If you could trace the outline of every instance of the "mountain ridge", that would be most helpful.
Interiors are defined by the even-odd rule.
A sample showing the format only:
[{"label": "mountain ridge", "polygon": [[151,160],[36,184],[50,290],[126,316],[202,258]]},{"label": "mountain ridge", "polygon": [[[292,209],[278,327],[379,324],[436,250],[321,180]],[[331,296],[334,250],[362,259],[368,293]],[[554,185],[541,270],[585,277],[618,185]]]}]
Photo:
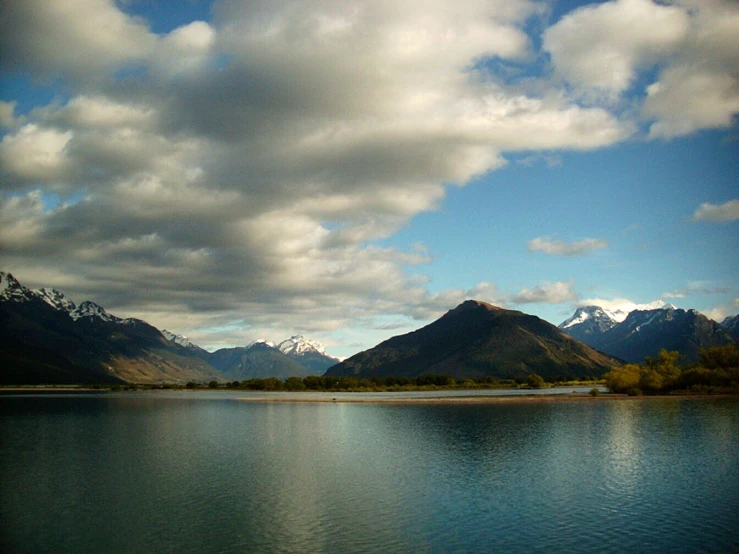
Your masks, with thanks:
[{"label": "mountain ridge", "polygon": [[[669,351],[678,351],[683,357],[684,362],[698,362],[701,348],[727,345],[735,342],[729,333],[719,324],[694,310],[684,310],[670,305],[666,307],[648,310],[632,310],[623,321],[601,327],[593,325],[588,319],[572,324],[582,307],[571,317],[558,326],[572,336],[599,350],[632,363],[642,362],[646,357],[656,357],[663,348]],[[591,311],[595,312],[600,308],[593,306]]]},{"label": "mountain ridge", "polygon": [[621,363],[570,337],[549,323],[535,316],[512,310],[508,310],[480,301],[468,300],[448,312],[434,322],[413,332],[393,337],[368,350],[361,352],[330,368],[325,375],[369,377],[376,376],[415,377],[425,374],[446,374],[458,378],[489,376],[504,378],[519,378],[535,372],[545,377],[564,377],[602,374]]},{"label": "mountain ridge", "polygon": [[[221,349],[241,352],[235,358],[219,351],[210,353],[183,336],[165,330],[161,331],[141,319],[116,317],[94,302],[87,300],[77,305],[60,291],[50,288],[34,290],[23,285],[9,273],[0,272],[0,321],[5,331],[0,338],[0,361],[5,369],[0,370],[0,382],[20,384],[81,382],[88,383],[154,383],[158,382],[181,383],[188,381],[222,381],[236,378],[304,376],[321,373],[339,360],[327,355],[321,343],[296,334],[280,343],[285,353],[272,343],[269,350],[249,348],[265,342],[260,341],[239,349]],[[233,363],[225,368],[223,359],[232,359]]]}]

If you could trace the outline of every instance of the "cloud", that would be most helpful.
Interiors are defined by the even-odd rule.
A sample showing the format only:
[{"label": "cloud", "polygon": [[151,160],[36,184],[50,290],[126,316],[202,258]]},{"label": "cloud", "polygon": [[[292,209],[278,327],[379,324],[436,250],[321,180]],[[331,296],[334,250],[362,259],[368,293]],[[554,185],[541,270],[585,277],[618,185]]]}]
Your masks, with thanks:
[{"label": "cloud", "polygon": [[585,255],[591,252],[608,247],[608,241],[604,239],[596,239],[590,238],[570,243],[557,240],[552,240],[547,237],[538,237],[528,241],[527,250],[531,252],[541,252],[552,255],[565,256],[567,257]]},{"label": "cloud", "polygon": [[628,299],[615,297],[611,299],[597,298],[590,298],[578,300],[576,304],[578,307],[591,306],[598,306],[609,311],[627,313],[636,310],[647,310],[660,309],[669,306],[664,300],[660,299],[645,303],[637,303]]},{"label": "cloud", "polygon": [[0,128],[9,128],[14,127],[16,123],[14,114],[17,102],[13,101],[12,102],[0,101]]},{"label": "cloud", "polygon": [[666,66],[656,82],[647,87],[647,95],[643,107],[643,116],[654,121],[650,128],[650,137],[667,139],[688,134],[700,129],[731,127],[739,110],[739,52],[736,46],[736,37],[739,32],[739,4],[730,0],[715,0],[708,2],[698,2],[692,0],[675,1],[691,14],[690,32],[683,45]]},{"label": "cloud", "polygon": [[570,282],[562,282],[544,283],[531,289],[524,288],[520,291],[510,301],[514,304],[544,303],[553,304],[576,301],[579,295],[574,291],[574,284],[571,280]]},{"label": "cloud", "polygon": [[[550,55],[556,74],[573,87],[573,96],[589,103],[616,106],[620,104],[641,110],[641,118],[649,123],[649,138],[666,139],[686,135],[701,129],[730,127],[739,111],[739,58],[735,38],[739,32],[739,4],[730,0],[716,0],[701,2],[694,0],[673,0],[669,3],[650,0],[613,0],[581,7],[566,15],[544,33],[543,47]],[[640,74],[652,68],[659,68],[656,80],[643,88],[639,80]]]},{"label": "cloud", "polygon": [[727,317],[736,315],[739,311],[739,298],[736,298],[727,305],[720,305],[708,310],[703,310],[702,313],[707,317],[715,321],[720,323]]},{"label": "cloud", "polygon": [[29,69],[44,77],[63,77],[79,82],[92,79],[96,80],[110,76],[112,72],[124,65],[143,61],[150,55],[156,41],[155,35],[149,31],[144,23],[128,16],[118,8],[113,0],[70,0],[62,2],[48,2],[44,0],[25,0],[21,2],[8,2],[3,7],[3,16],[0,20],[0,32],[3,55],[0,62],[0,69],[23,70]]},{"label": "cloud", "polygon": [[653,65],[673,53],[687,35],[689,27],[689,15],[679,7],[656,4],[649,0],[617,0],[583,7],[567,15],[544,33],[544,48],[550,53],[555,69],[576,86],[599,90],[608,95],[618,95],[629,88],[637,76],[637,70]]},{"label": "cloud", "polygon": [[0,143],[0,162],[5,169],[13,174],[23,184],[41,181],[52,181],[61,176],[66,175],[69,170],[68,162],[64,150],[74,135],[70,130],[62,131],[52,128],[43,127],[36,124],[26,124],[18,132],[5,135]]},{"label": "cloud", "polygon": [[684,298],[688,296],[700,295],[721,294],[728,292],[730,288],[724,287],[712,286],[711,282],[699,281],[694,281],[679,289],[672,291],[663,293],[661,298]]},{"label": "cloud", "polygon": [[717,222],[723,222],[739,220],[739,199],[734,199],[719,205],[708,203],[701,204],[696,210],[692,217],[692,221]]},{"label": "cloud", "polygon": [[[125,13],[130,3],[110,0],[26,1],[9,3],[0,19],[0,68],[42,83],[63,83],[55,100],[22,114],[12,102],[0,103],[0,124],[6,126],[0,144],[0,242],[5,268],[33,286],[57,286],[78,300],[90,298],[123,316],[131,315],[210,344],[207,329],[229,329],[228,341],[246,334],[279,338],[299,331],[326,337],[352,323],[372,329],[381,314],[394,313],[412,323],[435,317],[469,297],[504,305],[508,298],[493,284],[430,292],[427,279],[415,275],[430,258],[422,251],[377,246],[420,213],[440,208],[448,189],[505,166],[507,153],[531,153],[555,164],[562,151],[602,148],[631,137],[635,123],[613,112],[610,104],[585,104],[545,78],[529,83],[511,83],[485,69],[487,61],[534,65],[540,54],[526,31],[543,12],[543,3],[526,0],[435,2],[379,0],[366,3],[306,1],[225,1],[214,4],[212,21],[194,21],[164,34],[155,34],[147,21]],[[615,28],[594,37],[625,64],[624,74],[616,80],[590,73],[558,30],[545,38],[557,70],[570,58],[575,62],[568,78],[621,92],[636,72],[677,49],[681,8],[621,0],[616,6],[664,23],[650,39],[636,25],[622,49],[614,39]],[[602,238],[566,243],[539,237],[530,242],[529,250],[567,256],[583,254],[608,246]],[[571,284],[554,283],[519,292],[518,302],[573,300]],[[656,123],[668,121],[656,91],[649,106]],[[51,211],[43,201],[53,191],[63,202]],[[587,18],[575,11],[573,40]],[[594,20],[599,32],[610,25],[599,11]],[[720,74],[728,61],[705,69]],[[676,86],[665,72],[664,92]],[[693,106],[679,108],[694,122]],[[632,22],[623,13],[615,23]]]}]

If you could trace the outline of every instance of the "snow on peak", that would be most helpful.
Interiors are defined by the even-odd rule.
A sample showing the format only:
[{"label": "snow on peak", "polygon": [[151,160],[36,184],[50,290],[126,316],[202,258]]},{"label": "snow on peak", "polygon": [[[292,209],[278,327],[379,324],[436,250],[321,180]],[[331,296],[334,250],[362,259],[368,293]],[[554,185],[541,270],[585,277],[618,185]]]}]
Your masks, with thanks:
[{"label": "snow on peak", "polygon": [[82,318],[97,318],[107,322],[115,322],[119,323],[123,320],[109,314],[100,306],[91,301],[85,301],[69,314],[71,318],[76,321]]},{"label": "snow on peak", "polygon": [[176,334],[171,332],[167,330],[162,330],[161,332],[164,337],[168,340],[175,343],[188,348],[195,348],[196,346],[185,336]]},{"label": "snow on peak", "polygon": [[247,348],[250,348],[257,345],[264,345],[271,348],[275,348],[275,343],[271,342],[273,341],[268,341],[264,339],[258,339],[248,344],[247,343]]},{"label": "snow on peak", "polygon": [[598,320],[609,320],[614,323],[620,322],[624,320],[627,315],[620,311],[612,311],[593,305],[578,308],[572,317],[563,322],[559,327],[562,329],[567,329],[583,323],[591,319]]},{"label": "snow on peak", "polygon": [[288,339],[284,340],[278,344],[277,348],[286,355],[301,355],[310,352],[316,352],[325,355],[325,347],[320,343],[306,338],[301,335],[294,335]]},{"label": "snow on peak", "polygon": [[3,300],[17,302],[23,302],[31,299],[34,295],[33,291],[20,284],[10,273],[0,272],[0,300]]},{"label": "snow on peak", "polygon": [[38,297],[57,310],[70,313],[76,309],[76,305],[61,292],[52,288],[42,288],[34,292],[38,295]]}]

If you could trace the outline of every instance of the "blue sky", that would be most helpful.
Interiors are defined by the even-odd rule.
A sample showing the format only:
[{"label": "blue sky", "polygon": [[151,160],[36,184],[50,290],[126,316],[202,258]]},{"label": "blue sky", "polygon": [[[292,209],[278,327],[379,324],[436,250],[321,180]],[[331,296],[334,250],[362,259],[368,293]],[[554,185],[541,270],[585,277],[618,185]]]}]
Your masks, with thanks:
[{"label": "blue sky", "polygon": [[56,286],[77,302],[91,298],[116,315],[139,317],[212,349],[300,333],[324,343],[332,354],[345,357],[391,336],[421,327],[469,297],[532,313],[557,325],[585,303],[625,309],[673,304],[718,319],[739,313],[739,133],[739,5],[729,0],[650,0],[572,1],[346,2],[90,0],[26,1],[3,5],[0,21],[0,241],[1,267],[29,286]]}]

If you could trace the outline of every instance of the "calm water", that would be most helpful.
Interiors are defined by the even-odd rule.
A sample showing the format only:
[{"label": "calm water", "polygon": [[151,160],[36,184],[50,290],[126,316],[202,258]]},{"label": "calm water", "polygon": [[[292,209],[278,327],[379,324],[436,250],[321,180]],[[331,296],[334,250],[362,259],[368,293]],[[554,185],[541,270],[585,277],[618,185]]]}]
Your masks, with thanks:
[{"label": "calm water", "polygon": [[459,405],[251,403],[234,401],[238,394],[165,392],[53,396],[0,397],[0,552],[463,552],[739,552],[739,399],[472,404]]}]

